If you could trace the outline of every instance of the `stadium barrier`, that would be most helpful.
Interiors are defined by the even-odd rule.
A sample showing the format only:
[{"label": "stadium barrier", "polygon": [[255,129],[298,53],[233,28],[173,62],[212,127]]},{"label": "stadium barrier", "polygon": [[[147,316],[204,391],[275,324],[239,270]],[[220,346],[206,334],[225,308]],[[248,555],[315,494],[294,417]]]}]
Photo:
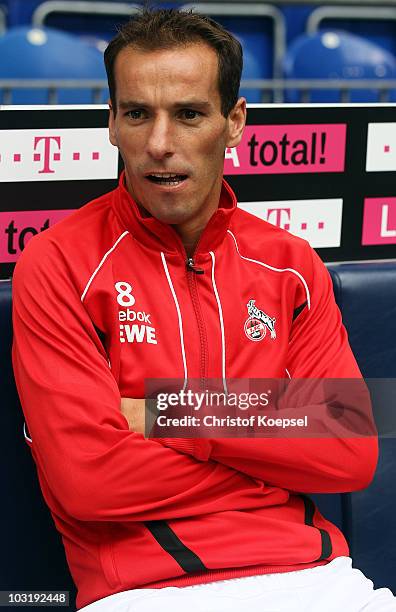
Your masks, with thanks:
[{"label": "stadium barrier", "polygon": [[[250,89],[260,89],[262,93],[262,103],[282,103],[285,99],[286,90],[298,90],[301,95],[300,103],[310,103],[311,92],[319,90],[340,91],[340,102],[345,103],[349,102],[352,91],[361,90],[373,90],[378,92],[378,102],[384,103],[389,101],[392,95],[396,90],[396,79],[388,80],[364,79],[349,79],[345,80],[331,79],[250,79],[241,81],[241,88]],[[102,104],[102,93],[108,90],[107,81],[103,80],[79,80],[75,79],[59,80],[29,79],[0,79],[0,104],[5,105],[13,104],[13,90],[34,89],[48,89],[48,104],[58,104],[58,90],[65,89],[92,90],[92,104]]]}]

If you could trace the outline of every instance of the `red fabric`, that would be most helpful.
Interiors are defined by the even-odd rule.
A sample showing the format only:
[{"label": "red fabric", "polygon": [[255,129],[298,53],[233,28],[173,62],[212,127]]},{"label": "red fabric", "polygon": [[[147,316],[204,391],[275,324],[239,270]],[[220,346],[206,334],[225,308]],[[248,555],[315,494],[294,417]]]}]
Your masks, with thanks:
[{"label": "red fabric", "polygon": [[[119,188],[90,203],[46,231],[32,238],[17,264],[13,278],[14,372],[42,491],[64,543],[68,562],[78,589],[77,608],[119,591],[135,588],[190,584],[195,579],[157,541],[144,522],[163,520],[209,571],[197,574],[199,583],[244,575],[309,567],[320,563],[322,548],[320,529],[328,531],[333,549],[325,561],[348,553],[347,543],[338,529],[315,511],[312,525],[305,524],[303,499],[293,492],[355,490],[366,486],[372,478],[377,458],[377,437],[346,439],[264,439],[154,440],[130,431],[120,408],[120,397],[144,397],[144,379],[185,377],[178,314],[164,267],[165,260],[182,319],[188,378],[221,378],[223,353],[219,312],[213,285],[213,272],[222,309],[225,338],[225,368],[227,378],[284,377],[286,367],[293,377],[357,377],[361,376],[347,342],[325,268],[307,243],[236,208],[235,196],[225,182],[220,205],[202,235],[194,259],[203,274],[188,273],[183,245],[173,229],[150,217],[143,218],[123,186],[122,177]],[[265,337],[262,342],[250,342],[244,331],[249,299],[276,320],[276,338]],[[293,324],[293,311],[305,302],[308,293],[297,273],[276,271],[243,258],[255,259],[277,269],[291,268],[303,276],[309,288],[311,309],[304,308]],[[137,315],[134,341],[129,343],[126,328]],[[128,283],[133,289],[123,297],[118,283]],[[97,332],[105,333],[105,349]]]}]

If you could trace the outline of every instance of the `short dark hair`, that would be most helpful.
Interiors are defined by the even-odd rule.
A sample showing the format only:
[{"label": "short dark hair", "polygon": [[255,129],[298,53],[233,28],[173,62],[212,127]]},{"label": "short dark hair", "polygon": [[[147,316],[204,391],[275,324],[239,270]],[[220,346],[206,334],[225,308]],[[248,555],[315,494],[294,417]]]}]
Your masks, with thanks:
[{"label": "short dark hair", "polygon": [[118,33],[109,44],[104,53],[104,58],[108,81],[111,103],[116,114],[116,90],[114,72],[114,65],[118,54],[124,47],[131,47],[139,50],[152,51],[203,42],[215,50],[218,57],[218,85],[221,101],[221,112],[226,118],[237,102],[243,63],[242,48],[240,42],[230,33],[214,20],[206,16],[188,11],[173,9],[151,9],[145,8],[119,29]]}]

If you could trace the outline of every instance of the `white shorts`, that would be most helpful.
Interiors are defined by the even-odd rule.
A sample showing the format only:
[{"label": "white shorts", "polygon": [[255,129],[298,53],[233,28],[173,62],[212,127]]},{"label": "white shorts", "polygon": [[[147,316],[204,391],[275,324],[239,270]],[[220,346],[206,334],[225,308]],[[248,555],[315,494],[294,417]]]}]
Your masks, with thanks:
[{"label": "white shorts", "polygon": [[361,571],[352,567],[352,560],[348,557],[338,557],[325,565],[307,569],[284,573],[268,574],[224,580],[185,587],[169,587],[158,589],[139,589],[124,591],[99,600],[79,610],[79,612],[158,612],[333,612],[338,610],[348,612],[396,612],[396,599],[388,588],[374,589],[372,581],[365,577]]}]

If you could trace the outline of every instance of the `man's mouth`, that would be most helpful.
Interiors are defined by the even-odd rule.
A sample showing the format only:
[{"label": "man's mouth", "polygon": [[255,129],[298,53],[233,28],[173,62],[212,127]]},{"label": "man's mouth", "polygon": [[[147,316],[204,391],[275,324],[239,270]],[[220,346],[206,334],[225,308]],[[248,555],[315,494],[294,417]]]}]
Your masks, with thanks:
[{"label": "man's mouth", "polygon": [[160,185],[169,185],[176,186],[180,184],[189,177],[187,175],[171,173],[155,173],[147,175],[145,177],[153,183]]}]

